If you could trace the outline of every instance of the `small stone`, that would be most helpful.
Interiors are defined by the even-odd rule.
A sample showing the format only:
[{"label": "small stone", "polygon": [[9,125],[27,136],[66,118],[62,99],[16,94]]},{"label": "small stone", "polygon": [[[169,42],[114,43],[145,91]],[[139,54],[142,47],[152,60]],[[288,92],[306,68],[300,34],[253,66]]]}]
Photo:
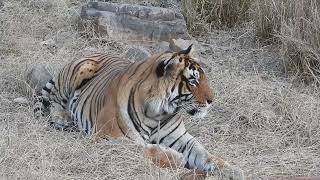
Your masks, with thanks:
[{"label": "small stone", "polygon": [[49,39],[44,41],[43,42],[42,40],[41,45],[50,46],[54,46],[55,45],[55,41],[53,39]]},{"label": "small stone", "polygon": [[19,98],[15,98],[13,101],[13,102],[21,104],[28,104],[29,102],[27,98],[23,97],[17,97]]},{"label": "small stone", "polygon": [[50,50],[55,50],[57,47],[56,41],[52,39],[48,39],[48,40],[43,41],[40,43],[41,45],[46,47]]}]

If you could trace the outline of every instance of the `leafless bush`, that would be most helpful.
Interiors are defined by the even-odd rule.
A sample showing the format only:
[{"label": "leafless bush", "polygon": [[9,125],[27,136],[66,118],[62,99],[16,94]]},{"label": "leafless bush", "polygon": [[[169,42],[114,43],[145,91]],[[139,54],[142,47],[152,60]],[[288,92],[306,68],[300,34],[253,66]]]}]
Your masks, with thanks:
[{"label": "leafless bush", "polygon": [[306,0],[302,1],[298,0],[283,0],[277,1],[259,0],[255,2],[256,12],[255,20],[257,35],[260,39],[270,42],[280,42],[287,65],[287,70],[292,71],[304,76],[305,75],[313,77],[317,81],[319,82],[317,75],[319,75],[320,65],[319,63],[320,59],[320,54],[319,50],[320,46],[320,18],[319,14],[320,2],[316,0]]},{"label": "leafless bush", "polygon": [[246,19],[251,2],[251,0],[182,0],[182,8],[184,16],[186,17],[187,25],[190,31],[195,32],[203,31],[204,30],[209,31],[213,29],[217,29],[228,28],[233,27],[241,22]]}]

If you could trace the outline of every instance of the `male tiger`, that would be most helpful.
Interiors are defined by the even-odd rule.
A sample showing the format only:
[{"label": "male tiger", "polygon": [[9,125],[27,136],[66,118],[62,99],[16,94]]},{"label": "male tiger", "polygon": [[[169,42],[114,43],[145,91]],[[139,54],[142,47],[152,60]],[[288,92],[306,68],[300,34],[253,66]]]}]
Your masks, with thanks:
[{"label": "male tiger", "polygon": [[176,52],[166,52],[152,56],[145,61],[132,63],[126,60],[109,56],[104,54],[96,54],[71,62],[63,68],[55,80],[50,80],[42,90],[42,95],[38,97],[39,101],[35,109],[36,116],[49,114],[51,101],[59,104],[62,108],[66,123],[51,122],[55,126],[68,128],[74,125],[81,131],[98,138],[115,138],[124,136],[145,147],[145,155],[161,167],[172,167],[183,166],[190,169],[196,169],[210,173],[216,172],[230,179],[244,179],[241,170],[232,166],[221,159],[213,157],[193,136],[186,132],[183,119],[180,113],[182,109],[192,115],[204,117],[213,101],[213,93],[209,85],[205,74],[199,63],[190,56],[192,45],[186,49]]}]

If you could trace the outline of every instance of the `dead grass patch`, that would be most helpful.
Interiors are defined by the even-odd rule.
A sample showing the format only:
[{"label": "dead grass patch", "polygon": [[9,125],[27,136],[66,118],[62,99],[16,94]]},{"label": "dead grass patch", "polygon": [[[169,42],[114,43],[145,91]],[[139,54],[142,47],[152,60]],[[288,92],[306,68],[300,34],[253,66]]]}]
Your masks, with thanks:
[{"label": "dead grass patch", "polygon": [[248,14],[248,10],[251,4],[251,0],[182,0],[182,11],[186,19],[188,29],[192,32],[197,33],[209,31],[216,29],[230,28],[246,20]]},{"label": "dead grass patch", "polygon": [[280,43],[282,52],[283,52],[287,70],[297,74],[302,77],[311,77],[319,83],[318,77],[320,68],[319,60],[320,61],[319,55],[320,42],[319,38],[320,24],[320,18],[319,14],[320,10],[320,5],[319,1],[313,0],[307,0],[303,1],[297,0],[283,0],[277,1],[273,0],[269,1],[265,0],[259,0],[255,2],[256,16],[255,20],[257,35],[263,42]]}]

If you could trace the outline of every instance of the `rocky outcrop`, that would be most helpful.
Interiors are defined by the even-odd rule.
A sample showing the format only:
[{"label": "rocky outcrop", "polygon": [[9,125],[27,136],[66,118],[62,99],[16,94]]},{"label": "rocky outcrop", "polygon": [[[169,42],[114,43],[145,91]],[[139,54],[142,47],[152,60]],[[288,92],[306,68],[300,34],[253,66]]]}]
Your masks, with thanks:
[{"label": "rocky outcrop", "polygon": [[125,52],[124,58],[129,60],[133,62],[142,61],[146,60],[147,58],[151,56],[151,55],[147,48],[140,46],[130,46],[126,49],[128,50]]},{"label": "rocky outcrop", "polygon": [[172,39],[182,38],[183,39],[189,39],[185,22],[182,14],[171,9],[161,8],[160,7],[144,6],[128,4],[122,4],[106,2],[89,2],[87,5],[83,6],[81,11],[82,23],[86,20],[91,20],[94,24],[96,32],[100,35],[106,36],[111,39],[118,40],[124,40],[133,42],[144,43],[163,41],[169,42]]}]

